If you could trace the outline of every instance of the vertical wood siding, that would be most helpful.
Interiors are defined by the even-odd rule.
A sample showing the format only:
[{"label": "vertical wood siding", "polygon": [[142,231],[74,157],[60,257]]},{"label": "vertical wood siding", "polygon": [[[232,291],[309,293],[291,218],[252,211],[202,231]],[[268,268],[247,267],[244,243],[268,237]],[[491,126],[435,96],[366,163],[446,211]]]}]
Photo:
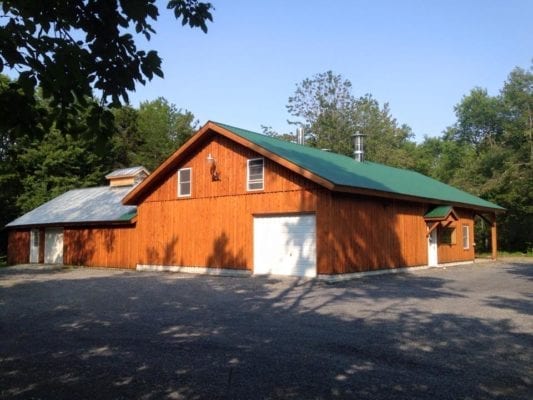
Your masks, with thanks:
[{"label": "vertical wood siding", "polygon": [[[218,135],[203,143],[192,156],[186,159],[164,178],[156,190],[147,196],[138,208],[137,230],[138,234],[138,262],[142,264],[220,267],[243,269],[253,269],[253,214],[312,212],[316,211],[316,184],[266,159],[264,166],[264,190],[247,192],[247,159],[262,157],[251,150]],[[181,168],[192,168],[192,183],[191,198],[177,198],[177,171]],[[212,181],[208,154],[215,158],[220,180]]]},{"label": "vertical wood siding", "polygon": [[427,209],[425,205],[394,200],[371,198],[355,195],[336,194],[322,191],[318,203],[317,221],[318,241],[317,245],[318,261],[318,273],[323,274],[358,272],[387,268],[423,265],[427,264],[427,248],[426,227],[423,216]]},{"label": "vertical wood siding", "polygon": [[29,263],[30,241],[30,230],[10,230],[8,234],[8,246],[7,251],[8,255],[7,260],[8,264],[11,265]]},{"label": "vertical wood siding", "polygon": [[[247,172],[247,160],[261,157],[260,155],[222,136],[217,136],[202,146],[189,158],[184,160],[171,172],[164,177],[161,185],[144,200],[144,202],[177,200],[177,171],[182,168],[192,168],[192,189],[191,198],[197,198],[243,195],[252,193],[281,192],[315,188],[315,184],[304,178],[269,160],[265,159],[265,182],[263,191],[248,192],[246,184]],[[220,174],[220,181],[212,181],[210,171],[211,166],[206,159],[210,153],[216,159],[217,169]]]},{"label": "vertical wood siding", "polygon": [[[468,210],[455,208],[455,210],[460,220],[454,222],[453,226],[455,229],[455,243],[451,244],[442,243],[440,239],[440,232],[442,231],[439,226],[439,231],[437,232],[438,240],[438,259],[439,263],[445,263],[461,261],[469,261],[474,260],[475,256],[474,239],[474,215],[472,211]],[[467,225],[469,228],[469,249],[463,249],[463,225]]]},{"label": "vertical wood siding", "polygon": [[[256,153],[221,136],[215,136],[201,144],[191,156],[162,178],[155,190],[147,195],[138,207],[137,223],[133,226],[69,227],[64,229],[64,263],[74,265],[133,268],[138,264],[171,265],[253,269],[253,215],[304,213],[315,213],[317,220],[317,266],[319,274],[347,273],[427,264],[427,228],[423,217],[430,206],[426,204],[351,194],[333,193],[265,158],[265,176],[264,191],[246,191],[247,159],[261,157]],[[457,210],[461,220],[456,222],[456,245],[438,245],[439,263],[474,259],[473,237],[473,213],[467,210]],[[9,232],[9,263],[28,262],[30,233],[26,230]],[[181,168],[192,168],[192,192],[189,198],[177,198],[177,171]],[[216,159],[220,180],[212,181],[208,159],[209,153]],[[464,250],[462,244],[462,223],[470,226],[470,249]]]},{"label": "vertical wood siding", "polygon": [[312,212],[316,210],[316,197],[314,192],[309,190],[299,190],[301,191],[258,193],[242,195],[156,202],[146,202],[140,205],[137,226],[139,236],[138,255],[139,263],[144,264],[220,267],[246,269],[253,269],[253,214]]},{"label": "vertical wood siding", "polygon": [[135,227],[106,227],[84,228],[64,228],[64,263],[70,265],[80,265],[94,267],[108,267],[135,268],[137,263],[136,235]]}]

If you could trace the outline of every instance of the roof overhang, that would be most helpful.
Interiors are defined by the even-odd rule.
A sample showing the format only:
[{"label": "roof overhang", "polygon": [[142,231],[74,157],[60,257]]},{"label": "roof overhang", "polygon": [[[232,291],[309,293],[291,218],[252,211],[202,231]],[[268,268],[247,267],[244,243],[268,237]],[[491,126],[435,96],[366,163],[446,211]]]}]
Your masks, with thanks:
[{"label": "roof overhang", "polygon": [[[360,194],[375,197],[397,199],[438,205],[443,203],[442,199],[425,198],[384,191],[339,185],[300,166],[272,152],[257,144],[252,142],[209,120],[202,128],[174,153],[168,158],[150,175],[136,187],[126,195],[122,201],[123,205],[138,205],[146,193],[163,179],[170,170],[174,167],[195,148],[203,143],[214,133],[221,135],[244,146],[302,176],[322,187],[335,192]],[[453,206],[470,209],[480,212],[491,213],[504,213],[505,209],[498,209],[457,202],[449,202]]]},{"label": "roof overhang", "polygon": [[423,216],[426,221],[443,221],[452,218],[457,221],[459,218],[451,205],[442,205],[434,207],[430,210]]},{"label": "roof overhang", "polygon": [[[360,188],[338,185],[334,185],[332,190],[337,192],[358,194],[376,197],[395,199],[421,203],[432,204],[436,206],[438,205],[442,205],[443,201],[442,199],[438,199],[423,197],[412,196],[399,193]],[[506,209],[498,209],[457,202],[447,202],[453,207],[469,209],[476,211],[479,213],[504,213]]]},{"label": "roof overhang", "polygon": [[127,170],[131,169],[132,171],[128,173],[119,174],[115,174],[116,172],[117,171],[113,171],[105,176],[106,179],[130,178],[134,177],[140,173],[140,172],[144,172],[147,175],[149,175],[149,172],[145,167],[141,166],[137,166],[139,167],[131,168],[124,168],[123,170]]},{"label": "roof overhang", "polygon": [[193,136],[173,154],[166,160],[148,177],[124,197],[123,202],[124,205],[137,205],[147,191],[159,182],[166,173],[174,167],[191,151],[206,140],[210,134],[215,133],[219,134],[256,152],[264,157],[276,162],[294,172],[305,177],[321,186],[334,190],[335,185],[331,182],[307,170],[296,164],[291,162],[240,136],[210,121],[209,121]]},{"label": "roof overhang", "polygon": [[91,221],[69,222],[58,222],[42,223],[30,224],[5,226],[5,230],[28,229],[46,227],[77,227],[84,228],[82,227],[111,226],[132,226],[136,224],[137,220],[137,216],[135,216],[128,220],[120,221],[116,220],[112,221]]}]

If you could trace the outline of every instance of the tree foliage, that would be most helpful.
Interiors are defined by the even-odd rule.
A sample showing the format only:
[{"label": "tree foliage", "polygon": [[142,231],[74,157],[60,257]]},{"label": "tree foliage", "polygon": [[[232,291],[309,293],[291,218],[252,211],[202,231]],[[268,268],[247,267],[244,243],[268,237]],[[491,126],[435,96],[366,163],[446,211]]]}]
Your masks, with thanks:
[{"label": "tree foliage", "polygon": [[[456,123],[446,129],[441,137],[427,137],[418,145],[411,141],[412,133],[408,126],[399,124],[392,116],[387,103],[382,106],[369,94],[356,98],[352,93],[352,84],[341,76],[329,71],[304,80],[296,86],[296,92],[288,99],[287,109],[294,119],[290,122],[305,127],[308,145],[351,156],[353,148],[351,135],[358,130],[366,135],[365,151],[366,159],[390,165],[413,169],[494,202],[506,208],[506,213],[498,217],[501,248],[512,251],[516,250],[527,251],[533,248],[533,145],[533,71],[516,68],[510,73],[499,94],[491,97],[486,89],[475,87],[455,106]],[[485,250],[487,230],[477,229],[478,250]],[[276,135],[271,129],[265,128],[265,134]]]},{"label": "tree foliage", "polygon": [[[106,184],[104,176],[114,169],[136,165],[143,165],[152,170],[184,142],[194,131],[196,127],[193,114],[188,111],[182,111],[162,97],[152,101],[143,103],[139,108],[127,107],[114,109],[114,124],[111,131],[104,134],[100,131],[109,130],[107,126],[87,123],[91,117],[90,105],[97,103],[92,99],[86,99],[87,108],[85,112],[80,112],[74,122],[60,130],[54,125],[43,131],[43,135],[22,134],[10,135],[11,130],[0,123],[0,216],[0,227],[4,225],[18,216],[71,189]],[[0,75],[0,99],[4,90],[11,90],[8,77]],[[35,100],[35,107],[46,110],[49,106],[47,102],[37,96]],[[5,248],[5,236],[3,243]]]},{"label": "tree foliage", "polygon": [[[455,108],[457,122],[446,130],[442,138],[426,138],[424,142],[417,147],[417,169],[424,173],[497,203],[507,209],[506,213],[499,217],[501,247],[507,250],[527,251],[533,249],[533,157],[533,70],[515,68],[510,74],[499,94],[491,97],[485,89],[475,88],[463,98]],[[483,247],[484,240],[478,240],[479,245]]]},{"label": "tree foliage", "polygon": [[[7,67],[19,74],[16,81],[10,83],[11,90],[3,92],[5,98],[1,100],[0,120],[7,118],[12,129],[47,131],[54,122],[61,129],[74,121],[79,110],[87,111],[86,98],[93,98],[93,89],[101,96],[101,105],[116,106],[128,101],[128,91],[134,91],[137,84],[144,84],[155,76],[162,77],[161,60],[156,51],[139,49],[135,41],[135,33],[149,40],[155,31],[152,23],[158,19],[159,10],[155,0],[45,0],[41,1],[25,0],[7,0],[1,2],[0,21],[0,72]],[[207,22],[212,20],[212,5],[198,0],[170,0],[166,6],[182,24],[207,31]],[[41,95],[49,103],[48,114],[30,115],[29,119],[20,118],[23,111],[37,111],[34,94],[38,86],[41,91]],[[92,107],[89,121],[98,124],[101,119],[110,123],[109,116],[101,107]],[[44,121],[44,126],[36,121]]]},{"label": "tree foliage", "polygon": [[138,109],[127,107],[118,109],[114,112],[116,131],[112,139],[114,151],[119,166],[143,165],[150,170],[154,169],[174,151],[182,145],[196,130],[197,123],[194,119],[194,115],[190,111],[178,109],[175,105],[161,97],[155,100],[143,102]]},{"label": "tree foliage", "polygon": [[330,71],[305,79],[297,85],[294,95],[289,98],[286,108],[295,119],[291,123],[300,125],[305,129],[307,145],[332,151],[340,154],[353,155],[353,142],[352,135],[358,131],[366,135],[366,158],[373,161],[384,162],[390,165],[408,167],[413,163],[409,153],[414,144],[411,140],[412,133],[409,127],[405,125],[399,126],[396,120],[391,116],[388,104],[380,106],[377,100],[368,94],[357,98],[352,93],[352,85],[350,81]]},{"label": "tree foliage", "polygon": [[[110,98],[111,104],[119,104],[121,100],[128,102],[128,91],[134,90],[136,83],[142,83],[156,75],[162,77],[161,60],[156,51],[138,50],[132,30],[149,40],[155,32],[152,24],[160,14],[155,0],[95,0],[91,1],[77,0],[66,1],[48,0],[43,1],[19,0],[2,1],[2,18],[6,21],[0,28],[0,69],[5,66],[20,71],[18,82],[25,93],[32,95],[38,84],[42,89],[44,98],[51,98],[51,105],[69,105],[80,99],[92,95],[92,88],[100,90],[105,103]],[[184,24],[207,31],[206,21],[212,20],[211,4],[190,0],[171,0],[167,5]]]}]

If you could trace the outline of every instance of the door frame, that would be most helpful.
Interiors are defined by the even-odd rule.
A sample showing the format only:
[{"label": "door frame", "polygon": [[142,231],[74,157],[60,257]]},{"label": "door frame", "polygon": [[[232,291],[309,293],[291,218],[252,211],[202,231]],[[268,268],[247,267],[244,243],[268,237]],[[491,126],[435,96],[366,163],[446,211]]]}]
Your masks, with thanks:
[{"label": "door frame", "polygon": [[433,266],[438,266],[438,254],[437,229],[433,229],[428,236],[428,266],[432,267]]},{"label": "door frame", "polygon": [[40,238],[40,230],[36,228],[30,230],[29,257],[29,263],[39,263]]},{"label": "door frame", "polygon": [[[49,228],[45,229],[44,238],[44,264],[63,264],[64,248],[64,229],[60,227],[58,228]],[[48,252],[50,244],[53,244],[54,248],[59,245],[57,238],[60,238],[60,252],[56,260],[56,254],[53,255],[53,260],[47,257],[49,254]],[[53,242],[49,239],[54,238]]]}]

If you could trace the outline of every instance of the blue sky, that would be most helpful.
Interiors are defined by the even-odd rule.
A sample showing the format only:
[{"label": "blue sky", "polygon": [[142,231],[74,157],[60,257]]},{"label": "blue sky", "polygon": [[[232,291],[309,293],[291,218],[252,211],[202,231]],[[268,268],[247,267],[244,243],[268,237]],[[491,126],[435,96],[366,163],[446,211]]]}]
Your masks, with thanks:
[{"label": "blue sky", "polygon": [[327,0],[272,0],[268,1],[210,0],[216,8],[207,34],[181,26],[165,8],[165,2],[159,2],[161,15],[154,26],[158,33],[147,46],[157,50],[163,59],[164,80],[156,78],[131,95],[131,103],[136,106],[142,101],[162,96],[179,107],[192,111],[201,123],[212,120],[260,131],[262,125],[267,125],[282,133],[294,130],[285,121],[290,118],[285,107],[298,82],[315,74],[331,70],[352,81],[355,96],[371,93],[381,104],[388,101],[393,116],[401,123],[411,126],[419,142],[424,135],[437,136],[456,119],[452,108],[475,86],[487,88],[490,94],[496,95],[514,66],[529,68],[533,58],[533,0],[440,1]]}]

